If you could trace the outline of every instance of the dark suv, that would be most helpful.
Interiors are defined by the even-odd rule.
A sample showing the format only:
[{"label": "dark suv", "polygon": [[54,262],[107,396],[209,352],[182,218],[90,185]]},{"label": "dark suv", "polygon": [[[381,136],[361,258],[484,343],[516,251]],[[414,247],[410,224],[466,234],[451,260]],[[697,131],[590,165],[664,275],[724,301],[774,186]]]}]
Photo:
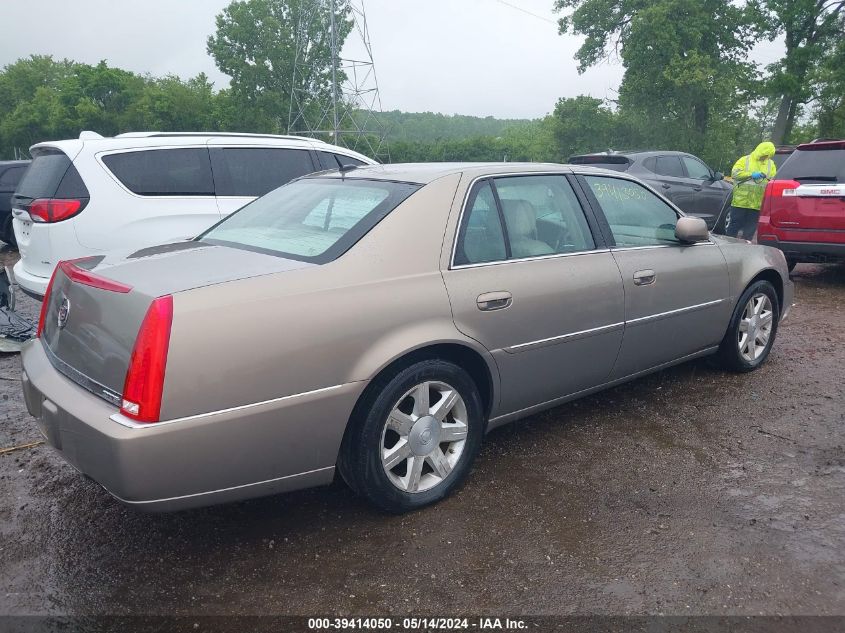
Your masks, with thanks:
[{"label": "dark suv", "polygon": [[691,154],[675,151],[626,151],[589,154],[570,157],[569,163],[584,164],[628,173],[647,183],[686,213],[703,218],[710,229],[714,227],[728,195],[732,189],[732,185],[725,181],[722,173],[713,171],[700,159]]},{"label": "dark suv", "polygon": [[17,185],[31,161],[25,160],[21,161],[0,161],[0,240],[10,245],[16,245],[14,233],[12,228],[11,199]]},{"label": "dark suv", "polygon": [[761,209],[758,230],[758,243],[776,247],[783,251],[791,268],[800,262],[820,262],[845,259],[845,140],[832,141],[816,141],[798,146],[781,167],[775,179],[768,184]]}]

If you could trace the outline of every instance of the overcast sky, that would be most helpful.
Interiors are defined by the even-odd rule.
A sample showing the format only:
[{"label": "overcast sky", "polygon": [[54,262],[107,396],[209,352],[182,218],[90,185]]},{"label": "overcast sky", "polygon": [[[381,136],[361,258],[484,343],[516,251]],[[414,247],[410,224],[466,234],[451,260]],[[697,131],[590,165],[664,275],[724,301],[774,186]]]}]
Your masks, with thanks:
[{"label": "overcast sky", "polygon": [[[580,38],[558,35],[551,0],[364,0],[383,108],[417,112],[424,111],[516,118],[533,118],[550,112],[558,98],[586,94],[601,98],[614,98],[623,73],[619,63],[604,64],[578,76],[573,56],[580,45]],[[219,72],[206,52],[206,38],[213,32],[215,17],[230,0],[0,0],[0,67],[31,54],[50,54],[92,64],[104,58],[110,65],[153,75],[175,74],[185,78],[204,72],[221,88],[228,84],[228,77]],[[779,46],[769,44],[757,48],[755,61],[762,64],[776,60]]]}]

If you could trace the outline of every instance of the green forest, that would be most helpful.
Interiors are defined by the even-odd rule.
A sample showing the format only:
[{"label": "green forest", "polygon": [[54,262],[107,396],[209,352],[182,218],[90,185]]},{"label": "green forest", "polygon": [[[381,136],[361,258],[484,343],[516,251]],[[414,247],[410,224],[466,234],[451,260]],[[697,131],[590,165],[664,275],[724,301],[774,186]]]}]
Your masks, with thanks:
[{"label": "green forest", "polygon": [[[845,137],[845,0],[653,0],[551,0],[559,17],[558,32],[580,36],[583,43],[574,59],[560,59],[560,64],[576,64],[581,72],[605,60],[617,60],[625,70],[616,100],[605,101],[587,96],[566,97],[548,105],[549,115],[533,121],[430,113],[382,112],[378,118],[386,142],[372,142],[381,161],[566,161],[572,154],[613,149],[676,149],[692,152],[722,170],[764,137],[786,145],[822,137]],[[84,129],[108,135],[137,130],[288,133],[302,124],[292,119],[291,95],[298,94],[304,112],[320,112],[332,98],[332,55],[323,29],[297,30],[298,16],[312,0],[246,0],[232,3],[216,17],[216,30],[208,37],[207,50],[219,69],[232,78],[229,86],[218,91],[203,73],[190,79],[141,75],[108,65],[105,61],[93,65],[35,55],[22,58],[0,70],[0,158],[23,157],[34,142],[76,137]],[[751,51],[756,42],[783,40],[784,57],[768,66],[755,63]],[[342,40],[351,30],[348,8],[337,2],[338,34]],[[296,54],[308,56],[309,76],[294,73]],[[342,135],[338,142],[362,150],[361,139]],[[364,117],[354,104],[342,104],[345,117]],[[320,19],[330,20],[327,7]]]}]

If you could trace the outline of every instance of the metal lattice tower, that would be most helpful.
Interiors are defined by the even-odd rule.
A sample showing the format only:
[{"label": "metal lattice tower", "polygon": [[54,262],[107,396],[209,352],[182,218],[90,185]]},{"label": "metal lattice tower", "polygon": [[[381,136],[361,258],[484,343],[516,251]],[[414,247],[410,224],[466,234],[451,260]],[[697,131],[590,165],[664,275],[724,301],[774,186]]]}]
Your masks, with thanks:
[{"label": "metal lattice tower", "polygon": [[[288,133],[324,138],[332,142],[380,159],[389,158],[386,142],[386,128],[380,116],[382,108],[363,0],[311,0],[303,3],[296,30],[297,52],[295,61],[288,127]],[[312,78],[323,70],[315,67],[309,59],[308,51],[322,43],[330,47],[333,63],[331,69],[331,88],[329,98],[314,100]],[[351,24],[351,30],[340,50],[336,15],[345,15]],[[322,17],[327,9],[332,18],[327,25]]]}]

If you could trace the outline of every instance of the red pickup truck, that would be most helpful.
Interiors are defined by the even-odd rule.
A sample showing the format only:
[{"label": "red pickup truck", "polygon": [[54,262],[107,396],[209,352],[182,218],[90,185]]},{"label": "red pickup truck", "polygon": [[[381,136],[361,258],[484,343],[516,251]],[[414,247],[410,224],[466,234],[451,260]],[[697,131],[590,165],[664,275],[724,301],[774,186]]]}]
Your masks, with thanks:
[{"label": "red pickup truck", "polygon": [[810,143],[799,145],[778,170],[776,178],[768,184],[761,209],[758,230],[758,243],[782,249],[791,269],[799,262],[825,262],[845,259],[845,140]]}]

